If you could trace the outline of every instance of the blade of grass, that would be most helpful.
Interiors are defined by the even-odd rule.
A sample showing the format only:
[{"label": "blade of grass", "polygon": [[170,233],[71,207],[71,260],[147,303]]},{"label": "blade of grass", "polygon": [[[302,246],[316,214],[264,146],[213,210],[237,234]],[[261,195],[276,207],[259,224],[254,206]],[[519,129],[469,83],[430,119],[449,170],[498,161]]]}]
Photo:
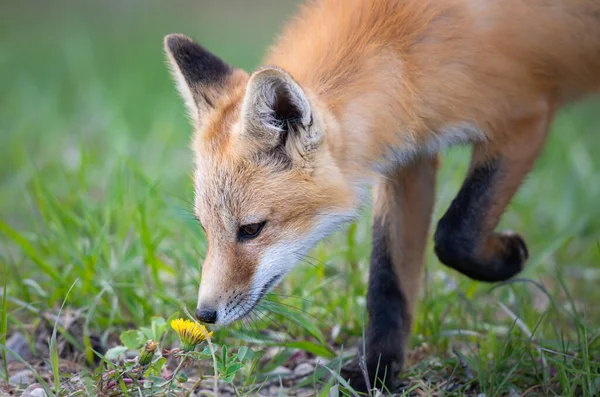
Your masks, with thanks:
[{"label": "blade of grass", "polygon": [[89,326],[91,320],[99,301],[102,296],[109,288],[105,285],[102,289],[96,296],[90,308],[89,309],[85,319],[83,337],[85,353],[86,358],[89,365],[93,365],[94,361],[94,355],[92,351],[92,345],[90,337]]},{"label": "blade of grass", "polygon": [[8,236],[24,250],[30,258],[41,270],[55,281],[60,282],[60,278],[58,272],[48,263],[41,258],[38,254],[35,249],[23,236],[13,229],[7,224],[0,220],[0,231],[5,233]]},{"label": "blade of grass", "polygon": [[303,341],[296,341],[292,342],[284,342],[282,345],[289,348],[294,348],[302,350],[327,359],[331,359],[335,357],[335,354],[325,346],[315,344],[311,342]]},{"label": "blade of grass", "polygon": [[339,373],[333,370],[328,367],[324,367],[338,380],[339,383],[355,397],[360,397],[360,396],[348,383]]},{"label": "blade of grass", "polygon": [[[0,330],[0,340],[3,346],[6,345],[7,336],[8,328],[8,310],[7,289],[8,277],[5,277],[3,289],[2,294],[3,294],[2,301],[1,319]],[[8,363],[5,349],[1,349],[5,380],[8,384],[9,375],[8,374]]]},{"label": "blade of grass", "polygon": [[60,385],[59,360],[57,341],[57,336],[58,322],[60,318],[62,311],[72,289],[78,283],[79,279],[78,277],[73,283],[67,292],[60,309],[56,319],[51,338],[49,345],[50,362],[53,375],[54,382],[54,386],[56,395],[59,395]]},{"label": "blade of grass", "polygon": [[4,351],[6,351],[14,357],[18,361],[27,367],[34,375],[37,380],[42,386],[44,390],[49,397],[54,397],[55,395],[51,390],[49,386],[46,382],[38,373],[34,368],[15,352],[8,347],[4,344],[0,344],[0,348]]},{"label": "blade of grass", "polygon": [[497,304],[515,323],[518,328],[528,337],[530,341],[539,353],[544,369],[547,368],[547,363],[544,355],[542,351],[536,344],[536,339],[534,338],[534,334],[530,331],[529,327],[514,313],[505,305],[502,302],[498,301]]},{"label": "blade of grass", "polygon": [[315,337],[322,345],[326,346],[325,338],[322,333],[319,329],[313,322],[308,319],[300,312],[291,310],[288,307],[272,302],[267,301],[263,303],[264,308],[274,313],[281,315],[290,320],[294,322]]}]

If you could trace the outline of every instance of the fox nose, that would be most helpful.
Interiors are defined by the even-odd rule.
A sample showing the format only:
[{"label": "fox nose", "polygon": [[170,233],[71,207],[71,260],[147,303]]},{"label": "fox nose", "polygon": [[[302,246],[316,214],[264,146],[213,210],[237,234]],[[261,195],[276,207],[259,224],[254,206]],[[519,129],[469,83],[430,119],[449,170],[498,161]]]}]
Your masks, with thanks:
[{"label": "fox nose", "polygon": [[198,308],[196,312],[196,316],[198,320],[204,323],[210,324],[214,324],[216,322],[217,314],[216,310],[212,309],[202,308]]}]

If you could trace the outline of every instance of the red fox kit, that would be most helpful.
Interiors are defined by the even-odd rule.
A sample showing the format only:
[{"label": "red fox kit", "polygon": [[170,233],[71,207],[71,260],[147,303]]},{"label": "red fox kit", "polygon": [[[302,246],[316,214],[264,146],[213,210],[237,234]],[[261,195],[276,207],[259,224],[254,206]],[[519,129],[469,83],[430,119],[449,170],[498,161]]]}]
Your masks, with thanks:
[{"label": "red fox kit", "polygon": [[554,114],[563,105],[600,90],[600,0],[323,0],[308,2],[284,30],[260,69],[250,74],[229,65],[185,35],[168,35],[164,44],[180,93],[184,97],[195,132],[192,147],[195,153],[195,214],[205,229],[209,249],[203,264],[197,311],[198,318],[206,323],[227,324],[246,315],[315,244],[340,226],[354,219],[373,189],[373,246],[368,294],[367,367],[370,376],[401,369],[413,315],[434,201],[436,153],[455,144],[470,144],[473,148],[470,169],[462,187],[435,230],[435,252],[442,263],[476,280],[494,282],[509,279],[522,269],[529,255],[524,241],[518,234],[494,231],[502,214],[541,150]]}]

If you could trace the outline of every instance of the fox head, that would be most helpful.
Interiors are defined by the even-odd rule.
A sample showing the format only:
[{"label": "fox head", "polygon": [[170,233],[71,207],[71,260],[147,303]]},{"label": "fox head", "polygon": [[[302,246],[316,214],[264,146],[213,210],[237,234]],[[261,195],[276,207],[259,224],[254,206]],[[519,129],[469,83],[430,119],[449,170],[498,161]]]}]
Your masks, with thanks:
[{"label": "fox head", "polygon": [[357,206],[356,193],[333,157],[327,132],[337,127],[334,118],[315,96],[299,85],[289,73],[275,66],[266,66],[249,75],[241,69],[232,67],[186,36],[173,34],[165,37],[165,47],[174,78],[186,105],[194,131],[192,144],[195,160],[194,184],[195,188],[194,212],[206,234],[208,249],[204,259],[196,314],[201,321],[223,325],[245,316],[318,242],[356,214]]}]

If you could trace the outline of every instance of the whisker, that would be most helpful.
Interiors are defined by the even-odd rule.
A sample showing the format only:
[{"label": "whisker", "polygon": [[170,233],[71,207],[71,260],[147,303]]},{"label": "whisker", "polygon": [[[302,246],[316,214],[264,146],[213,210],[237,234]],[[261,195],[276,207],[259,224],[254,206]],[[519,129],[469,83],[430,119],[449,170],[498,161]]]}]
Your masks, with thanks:
[{"label": "whisker", "polygon": [[[302,254],[298,252],[294,252],[294,254],[301,257],[306,260],[306,263],[313,264],[307,260],[311,260],[317,262],[319,266],[321,266],[326,269],[334,269],[334,266],[328,263],[322,261],[307,254]],[[312,264],[316,267],[317,265]]]},{"label": "whisker", "polygon": [[261,311],[257,309],[257,310],[253,312],[254,320],[256,321],[260,321],[265,324],[265,325],[268,329],[272,324],[268,322],[264,319],[264,315]]},{"label": "whisker", "polygon": [[[309,316],[322,325],[326,325],[321,320],[312,314],[304,310],[289,304],[286,304],[282,302],[273,301],[266,299],[265,300],[265,301],[277,305],[277,304],[291,308],[301,312]],[[267,309],[268,311],[268,307],[262,306],[263,309]],[[285,315],[283,316],[287,318]]]},{"label": "whisker", "polygon": [[278,323],[270,316],[268,311],[262,311],[265,309],[262,309],[258,308],[257,310],[262,316],[263,317],[267,317],[267,319],[271,322],[269,323],[263,320],[268,327],[276,328],[274,329],[279,332],[276,333],[276,337],[278,340],[278,342],[282,343],[286,341],[280,336],[282,334],[287,336],[288,334],[287,330],[282,328],[283,326],[284,325]]},{"label": "whisker", "polygon": [[[315,306],[323,309],[325,308],[314,301],[295,295],[285,294],[272,294],[275,296],[286,299],[297,299]],[[262,299],[266,299],[270,296],[266,296],[266,297]]]},{"label": "whisker", "polygon": [[247,318],[252,332],[254,332],[256,336],[261,335],[262,333],[262,331],[255,322],[256,313],[251,313]]},{"label": "whisker", "polygon": [[[332,316],[335,314],[322,305],[316,302],[309,299],[304,298],[300,296],[288,294],[278,294],[274,293],[271,295],[278,297],[283,299],[281,300],[294,300],[296,299],[308,303],[313,306],[323,310],[327,314]],[[279,303],[287,305],[294,308],[299,309],[299,308],[292,305],[286,304],[283,302],[274,301],[269,298],[271,294],[262,299],[274,303]]]},{"label": "whisker", "polygon": [[193,201],[189,201],[189,200],[183,197],[173,193],[167,193],[167,196],[174,198],[176,198],[182,201],[189,206],[193,207],[194,205]]},{"label": "whisker", "polygon": [[256,334],[260,334],[262,332],[259,328],[255,321],[256,315],[256,313],[252,311],[250,311],[247,317],[249,323],[251,328]]},{"label": "whisker", "polygon": [[311,266],[317,270],[324,270],[328,268],[325,266],[321,266],[317,264],[315,264],[304,258],[300,257],[298,259],[299,263],[300,262],[308,265]]}]

